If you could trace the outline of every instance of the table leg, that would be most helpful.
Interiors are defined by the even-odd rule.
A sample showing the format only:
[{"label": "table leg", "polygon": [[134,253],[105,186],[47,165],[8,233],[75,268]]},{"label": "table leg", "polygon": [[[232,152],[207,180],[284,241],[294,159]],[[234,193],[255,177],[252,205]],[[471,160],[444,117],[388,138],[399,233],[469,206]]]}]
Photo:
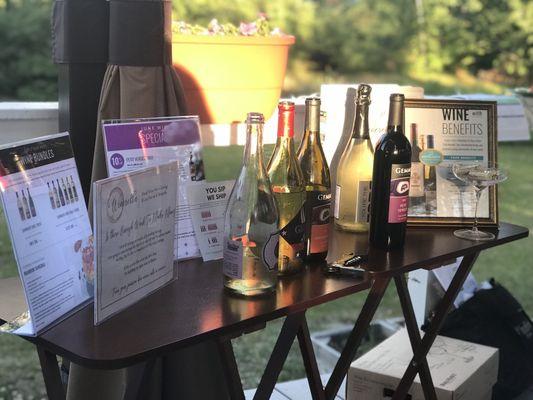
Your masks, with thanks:
[{"label": "table leg", "polygon": [[287,316],[284,323],[279,336],[258,387],[253,400],[268,400],[271,396],[280,373],[293,343],[305,317],[305,312],[301,312]]},{"label": "table leg", "polygon": [[333,400],[338,391],[361,342],[384,295],[390,281],[390,277],[381,277],[377,276],[373,281],[372,286],[365,302],[361,310],[354,327],[348,338],[346,345],[325,387],[325,398],[328,400]]},{"label": "table leg", "polygon": [[479,253],[474,253],[464,256],[462,261],[444,296],[438,304],[433,317],[429,323],[428,328],[422,339],[413,350],[413,357],[396,390],[392,400],[404,400],[420,367],[421,363],[426,357],[443,323],[445,318],[452,306],[453,302],[463,285]]},{"label": "table leg", "polygon": [[[415,349],[419,346],[422,339],[421,338],[413,307],[404,275],[394,277],[395,283],[405,321],[406,326],[414,354]],[[426,358],[421,359],[419,373],[425,399],[436,400],[437,398],[429,367]]]},{"label": "table leg", "polygon": [[155,358],[135,365],[129,368],[128,373],[128,385],[127,385],[123,400],[141,400],[149,397],[148,389],[150,386],[150,381],[156,360]]},{"label": "table leg", "polygon": [[222,367],[226,380],[229,394],[231,400],[244,400],[245,398],[241,380],[231,341],[231,338],[227,337],[217,341],[217,345],[223,368]]},{"label": "table leg", "polygon": [[59,366],[56,355],[38,345],[37,344],[37,349],[47,394],[50,400],[65,400],[66,398],[65,392],[62,384]]},{"label": "table leg", "polygon": [[313,400],[325,400],[325,394],[319,371],[310,336],[306,318],[304,317],[297,334],[298,340],[309,385]]}]

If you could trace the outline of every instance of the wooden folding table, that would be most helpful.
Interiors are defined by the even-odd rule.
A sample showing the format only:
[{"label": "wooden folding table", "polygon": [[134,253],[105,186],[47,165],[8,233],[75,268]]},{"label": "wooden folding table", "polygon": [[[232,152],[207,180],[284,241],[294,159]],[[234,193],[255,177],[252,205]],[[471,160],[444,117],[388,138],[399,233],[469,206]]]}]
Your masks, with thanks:
[{"label": "wooden folding table", "polygon": [[[37,346],[48,395],[53,400],[65,399],[65,395],[60,378],[57,356],[61,356],[85,367],[99,369],[114,369],[136,365],[139,376],[137,387],[129,388],[126,394],[127,399],[143,398],[144,385],[156,358],[194,344],[209,340],[215,340],[222,360],[231,398],[243,400],[244,395],[231,340],[242,335],[265,327],[267,322],[280,318],[286,318],[254,397],[258,400],[270,398],[293,341],[298,340],[313,399],[333,400],[390,282],[394,281],[409,335],[414,355],[394,395],[393,399],[404,399],[416,375],[420,376],[426,399],[437,399],[426,356],[440,328],[480,251],[529,236],[527,228],[501,222],[495,241],[473,242],[453,237],[453,229],[409,228],[404,249],[389,252],[369,248],[366,235],[335,232],[332,236],[329,258],[334,259],[347,252],[368,253],[368,261],[362,265],[366,272],[361,278],[325,275],[320,265],[308,266],[304,273],[279,280],[277,291],[269,296],[248,299],[233,296],[224,291],[222,281],[222,265],[221,261],[204,263],[197,259],[180,263],[178,279],[97,327],[93,326],[93,305],[89,305],[36,338],[26,338]],[[368,295],[333,373],[324,387],[321,382],[305,316],[306,309],[362,291],[368,291]],[[416,322],[404,274],[417,269],[437,267],[449,263],[458,257],[464,257],[449,287],[430,320],[425,335],[421,337]]]}]

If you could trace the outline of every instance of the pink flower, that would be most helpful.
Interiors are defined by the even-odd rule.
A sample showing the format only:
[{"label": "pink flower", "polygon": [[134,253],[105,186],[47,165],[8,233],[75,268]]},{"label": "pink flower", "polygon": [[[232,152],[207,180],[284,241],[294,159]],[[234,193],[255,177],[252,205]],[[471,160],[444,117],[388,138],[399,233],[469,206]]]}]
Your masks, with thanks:
[{"label": "pink flower", "polygon": [[255,22],[247,23],[241,22],[239,27],[239,31],[242,35],[247,36],[252,36],[256,34],[257,32],[257,26]]}]

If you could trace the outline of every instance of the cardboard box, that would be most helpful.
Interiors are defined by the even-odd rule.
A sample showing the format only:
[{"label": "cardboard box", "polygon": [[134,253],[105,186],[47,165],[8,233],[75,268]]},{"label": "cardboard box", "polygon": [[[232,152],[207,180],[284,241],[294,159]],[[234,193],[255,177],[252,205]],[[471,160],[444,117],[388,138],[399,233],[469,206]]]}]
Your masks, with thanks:
[{"label": "cardboard box", "polygon": [[[438,335],[427,358],[438,400],[490,400],[492,395],[492,388],[497,379],[499,358],[498,349],[440,336]],[[402,329],[379,345],[352,363],[348,373],[346,392],[346,400],[366,400],[387,399],[391,398],[413,355],[406,329]],[[423,400],[424,396],[418,375],[409,392],[411,400]]]}]

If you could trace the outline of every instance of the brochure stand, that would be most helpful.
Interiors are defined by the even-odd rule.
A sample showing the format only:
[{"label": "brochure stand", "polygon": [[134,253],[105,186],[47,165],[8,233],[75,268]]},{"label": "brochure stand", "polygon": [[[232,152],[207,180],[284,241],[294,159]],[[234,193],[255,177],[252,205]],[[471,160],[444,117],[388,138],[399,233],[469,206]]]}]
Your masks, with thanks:
[{"label": "brochure stand", "polygon": [[178,196],[176,214],[176,238],[175,259],[180,260],[201,256],[191,218],[187,192],[187,187],[200,184],[205,178],[198,116],[186,116],[184,117],[170,117],[150,119],[120,120],[103,121],[103,136],[105,148],[108,175],[112,177],[144,168],[176,160],[178,164]]},{"label": "brochure stand", "polygon": [[[0,178],[1,198],[27,305],[26,311],[16,315],[0,315],[7,323],[0,326],[0,331],[29,336],[38,334],[72,313],[92,299],[94,291],[94,277],[92,233],[68,133],[62,133],[7,145],[0,148]],[[17,301],[16,312],[20,311],[20,301]]]}]

